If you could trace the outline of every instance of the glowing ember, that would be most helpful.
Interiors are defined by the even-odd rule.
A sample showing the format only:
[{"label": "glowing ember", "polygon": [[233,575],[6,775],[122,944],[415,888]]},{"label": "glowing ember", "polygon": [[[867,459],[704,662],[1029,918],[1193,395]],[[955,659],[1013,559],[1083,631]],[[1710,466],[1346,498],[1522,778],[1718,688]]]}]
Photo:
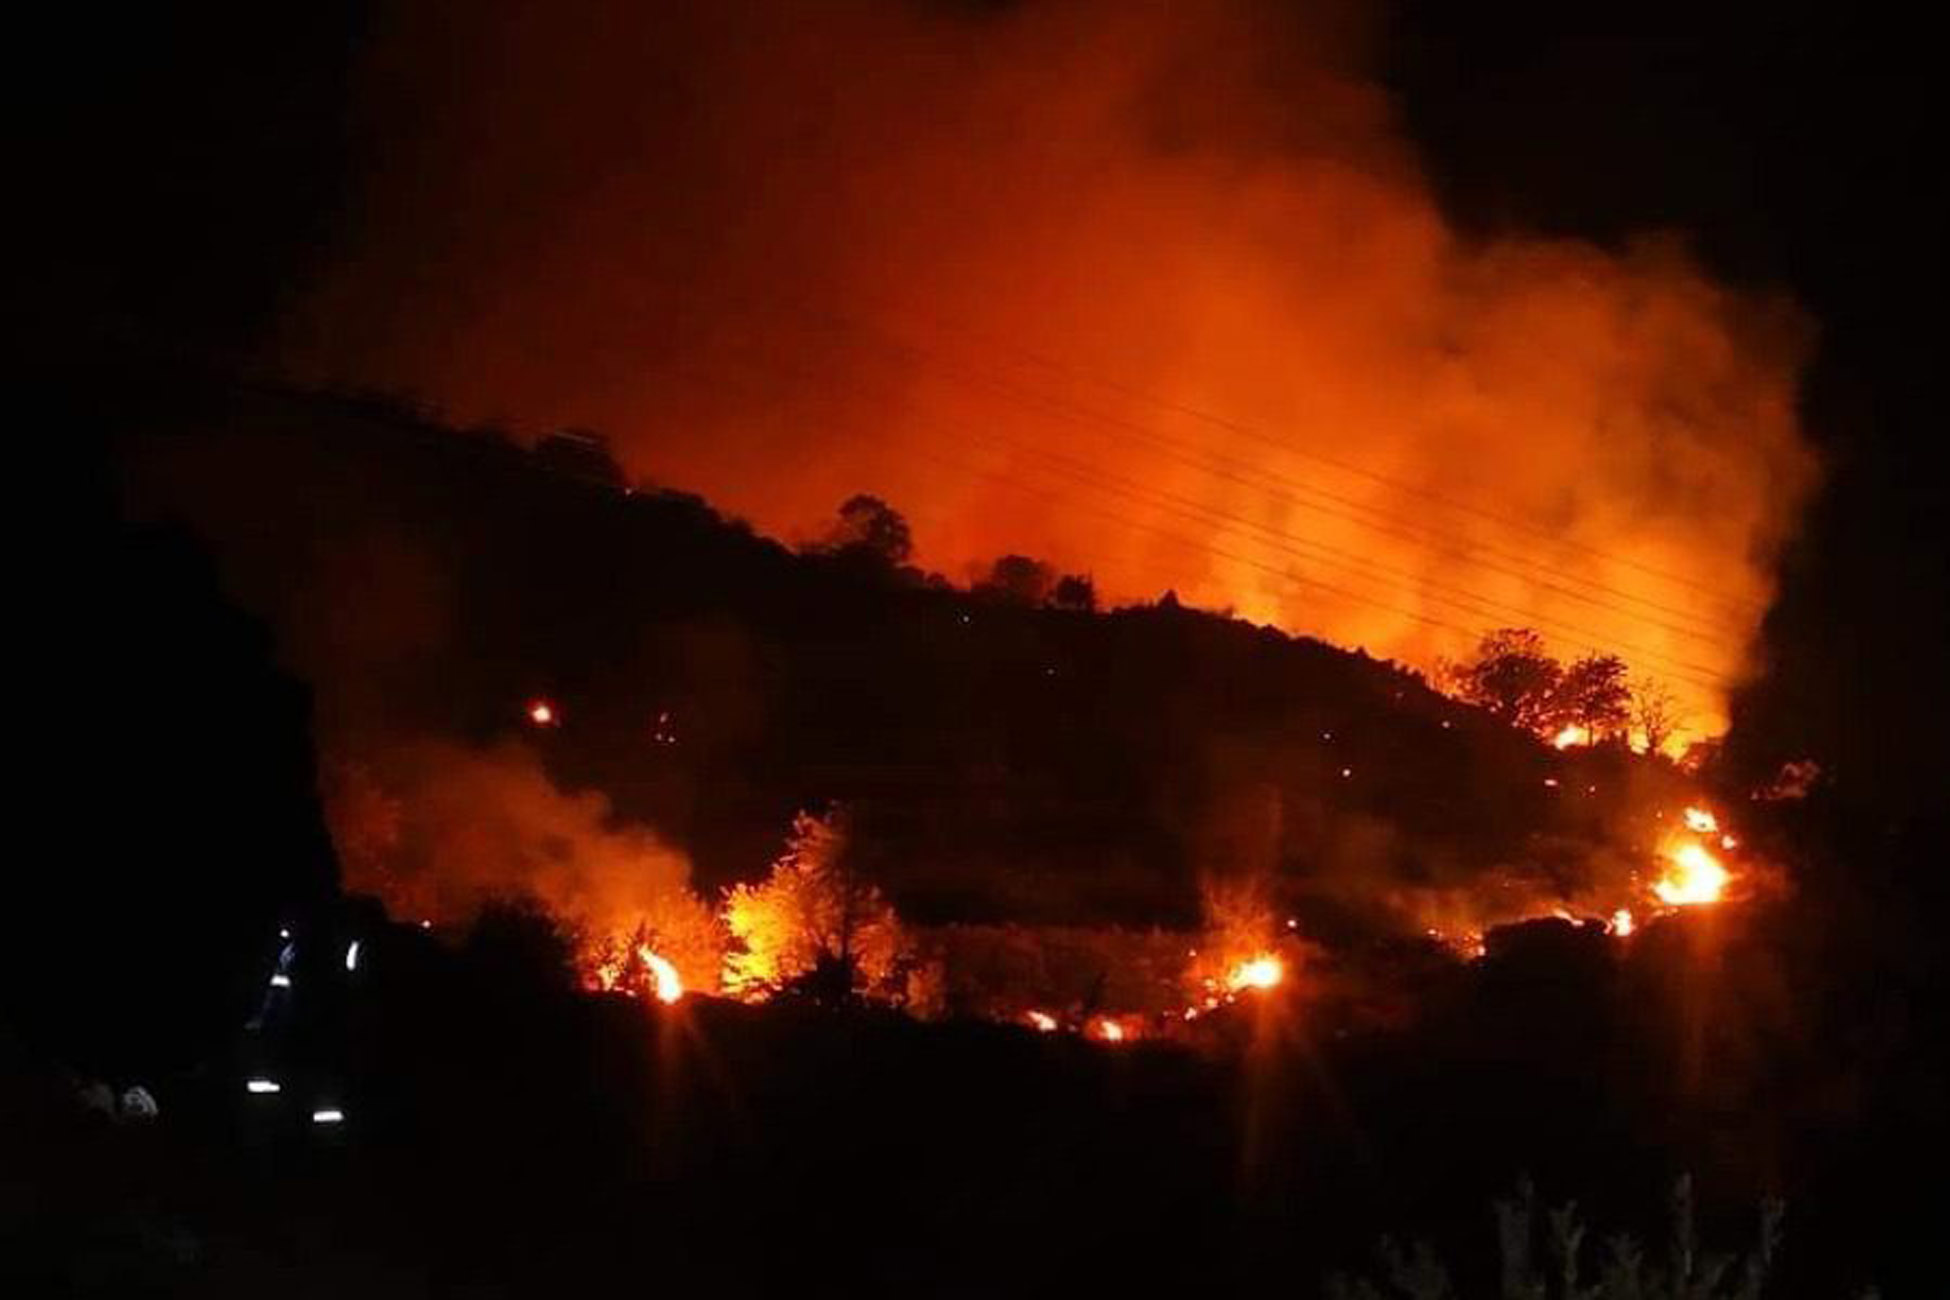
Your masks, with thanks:
[{"label": "glowing ember", "polygon": [[1631,935],[1635,928],[1635,921],[1632,912],[1628,909],[1620,908],[1612,916],[1610,926],[1611,933],[1618,937],[1625,937]]},{"label": "glowing ember", "polygon": [[1696,807],[1687,807],[1683,814],[1685,824],[1689,830],[1703,834],[1713,834],[1719,831],[1719,824],[1714,814],[1707,810]]},{"label": "glowing ember", "polygon": [[1552,739],[1551,743],[1555,749],[1563,750],[1576,746],[1586,746],[1590,744],[1591,736],[1588,728],[1578,725],[1568,725],[1558,732]]},{"label": "glowing ember", "polygon": [[1054,1017],[1040,1010],[1031,1010],[1026,1013],[1025,1018],[1032,1027],[1041,1032],[1054,1032],[1058,1027],[1058,1022]]},{"label": "glowing ember", "polygon": [[1709,851],[1697,843],[1688,843],[1671,852],[1669,869],[1653,884],[1653,892],[1663,902],[1672,906],[1710,904],[1720,900],[1729,881],[1729,873]]},{"label": "glowing ember", "polygon": [[654,993],[658,1000],[666,1004],[674,1004],[682,998],[685,990],[676,967],[646,946],[639,946],[637,954],[652,978]]},{"label": "glowing ember", "polygon": [[1284,976],[1283,964],[1278,957],[1268,954],[1263,954],[1237,964],[1227,975],[1226,982],[1228,989],[1237,992],[1249,988],[1268,990],[1279,984]]},{"label": "glowing ember", "polygon": [[532,724],[539,727],[550,727],[555,725],[559,718],[554,707],[547,700],[537,700],[530,703],[527,709],[527,717]]},{"label": "glowing ember", "polygon": [[1120,1021],[1107,1017],[1100,1017],[1092,1023],[1092,1035],[1101,1041],[1110,1044],[1119,1044],[1127,1041],[1129,1035],[1127,1029]]}]

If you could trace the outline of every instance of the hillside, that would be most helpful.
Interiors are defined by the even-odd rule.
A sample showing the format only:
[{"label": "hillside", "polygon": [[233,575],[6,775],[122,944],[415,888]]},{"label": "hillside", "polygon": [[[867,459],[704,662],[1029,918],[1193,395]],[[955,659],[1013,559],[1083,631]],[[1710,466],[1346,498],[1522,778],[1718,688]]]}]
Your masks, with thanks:
[{"label": "hillside", "polygon": [[[600,823],[641,825],[688,858],[695,885],[708,892],[761,871],[797,808],[850,807],[859,862],[911,921],[1189,927],[1197,919],[1201,880],[1254,877],[1316,929],[1468,927],[1578,896],[1640,866],[1692,785],[1670,765],[1610,747],[1564,754],[1436,692],[1402,666],[1162,600],[1101,612],[1027,606],[862,556],[794,553],[676,490],[627,486],[560,438],[531,452],[494,433],[452,431],[395,403],[234,386],[133,431],[125,451],[127,501],[138,516],[180,520],[217,550],[228,586],[275,627],[282,657],[315,691],[323,766],[413,785],[396,767],[425,742],[532,752],[557,790],[601,794]],[[525,712],[538,699],[551,705],[552,726],[533,726]]]}]

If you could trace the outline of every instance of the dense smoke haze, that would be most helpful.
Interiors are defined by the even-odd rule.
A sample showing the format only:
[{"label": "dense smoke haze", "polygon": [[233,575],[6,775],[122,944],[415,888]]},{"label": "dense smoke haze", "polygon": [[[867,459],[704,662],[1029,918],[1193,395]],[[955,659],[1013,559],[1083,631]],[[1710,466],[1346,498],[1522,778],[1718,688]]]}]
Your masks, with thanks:
[{"label": "dense smoke haze", "polygon": [[684,855],[640,826],[615,823],[608,800],[597,792],[564,793],[551,781],[533,752],[512,741],[484,751],[441,740],[376,747],[378,770],[358,760],[340,760],[326,773],[327,810],[347,887],[384,898],[400,918],[464,922],[472,919],[483,904],[510,898],[532,897],[572,926],[624,928],[689,907],[689,864]]},{"label": "dense smoke haze", "polygon": [[810,536],[849,493],[878,492],[913,518],[919,561],[960,581],[1001,553],[1029,553],[1094,577],[1112,599],[1161,592],[1428,666],[1495,625],[1537,625],[1563,653],[1611,649],[1681,693],[1695,731],[1716,729],[1772,590],[1773,563],[1816,476],[1794,416],[1797,379],[1813,333],[1791,303],[1718,285],[1688,257],[1681,231],[1614,248],[1516,235],[1465,237],[1444,220],[1369,68],[1373,16],[1355,8],[1302,18],[1267,4],[586,6],[574,12],[492,3],[456,23],[430,6],[405,6],[382,21],[356,87],[376,161],[319,290],[288,320],[286,358],[308,379],[415,389],[461,420],[505,422],[524,435],[571,423],[604,430],[634,476],[696,490],[782,538]]}]

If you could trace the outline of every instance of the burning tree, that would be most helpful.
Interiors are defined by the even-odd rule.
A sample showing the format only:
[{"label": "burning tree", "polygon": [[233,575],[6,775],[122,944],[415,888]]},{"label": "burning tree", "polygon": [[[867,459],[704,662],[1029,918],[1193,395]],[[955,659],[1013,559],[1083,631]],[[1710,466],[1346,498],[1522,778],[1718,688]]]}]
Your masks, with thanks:
[{"label": "burning tree", "polygon": [[1279,934],[1270,902],[1263,888],[1251,881],[1206,882],[1203,889],[1204,928],[1197,948],[1191,950],[1185,976],[1195,1006],[1205,1009],[1248,990],[1273,988],[1285,980],[1287,963],[1280,953]]},{"label": "burning tree", "polygon": [[1661,754],[1680,729],[1684,717],[1677,698],[1670,688],[1649,677],[1635,684],[1632,690],[1631,723],[1642,737],[1645,753]]},{"label": "burning tree", "polygon": [[673,984],[683,992],[711,992],[717,990],[726,951],[724,925],[704,901],[685,889],[673,889],[659,896],[651,906],[639,915],[633,929],[616,927],[585,938],[578,951],[587,986],[637,993],[651,991],[667,1001],[675,999],[663,995]]},{"label": "burning tree", "polygon": [[1550,695],[1547,724],[1552,727],[1572,727],[1582,732],[1588,745],[1620,733],[1631,719],[1632,696],[1626,680],[1626,664],[1616,656],[1594,654],[1578,659],[1562,671]]},{"label": "burning tree", "polygon": [[896,915],[874,886],[861,879],[848,860],[849,833],[845,815],[837,810],[822,818],[801,812],[795,819],[786,850],[762,882],[734,887],[726,897],[723,915],[733,943],[724,961],[723,985],[732,994],[763,997],[821,971],[848,992],[889,993],[906,968],[909,945]]},{"label": "burning tree", "polygon": [[[1634,720],[1635,696],[1627,681],[1627,665],[1617,655],[1589,654],[1565,666],[1547,651],[1542,636],[1532,629],[1504,628],[1484,636],[1471,660],[1447,667],[1444,674],[1453,693],[1520,728],[1542,736],[1555,736],[1560,747],[1570,744],[1592,744],[1621,734]],[[1672,731],[1670,696],[1666,696],[1654,718],[1664,741]]]}]

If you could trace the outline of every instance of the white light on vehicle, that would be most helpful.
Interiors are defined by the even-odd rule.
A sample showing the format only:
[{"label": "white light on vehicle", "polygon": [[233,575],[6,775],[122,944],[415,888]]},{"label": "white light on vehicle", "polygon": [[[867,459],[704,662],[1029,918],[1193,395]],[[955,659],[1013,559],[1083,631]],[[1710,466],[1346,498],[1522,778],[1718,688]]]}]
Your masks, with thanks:
[{"label": "white light on vehicle", "polygon": [[345,968],[349,972],[357,969],[360,947],[360,941],[354,940],[348,946],[345,957]]},{"label": "white light on vehicle", "polygon": [[344,1118],[343,1112],[336,1108],[317,1109],[312,1113],[311,1120],[314,1124],[327,1125],[337,1124],[343,1122]]},{"label": "white light on vehicle", "polygon": [[249,1093],[261,1095],[276,1094],[281,1091],[281,1085],[272,1079],[260,1078],[250,1078],[245,1085]]},{"label": "white light on vehicle", "polygon": [[274,973],[269,980],[272,987],[285,988],[291,987],[292,981],[288,975],[281,973]]},{"label": "white light on vehicle", "polygon": [[288,928],[282,927],[279,930],[279,938],[285,940],[289,940],[291,936],[291,932]]}]

